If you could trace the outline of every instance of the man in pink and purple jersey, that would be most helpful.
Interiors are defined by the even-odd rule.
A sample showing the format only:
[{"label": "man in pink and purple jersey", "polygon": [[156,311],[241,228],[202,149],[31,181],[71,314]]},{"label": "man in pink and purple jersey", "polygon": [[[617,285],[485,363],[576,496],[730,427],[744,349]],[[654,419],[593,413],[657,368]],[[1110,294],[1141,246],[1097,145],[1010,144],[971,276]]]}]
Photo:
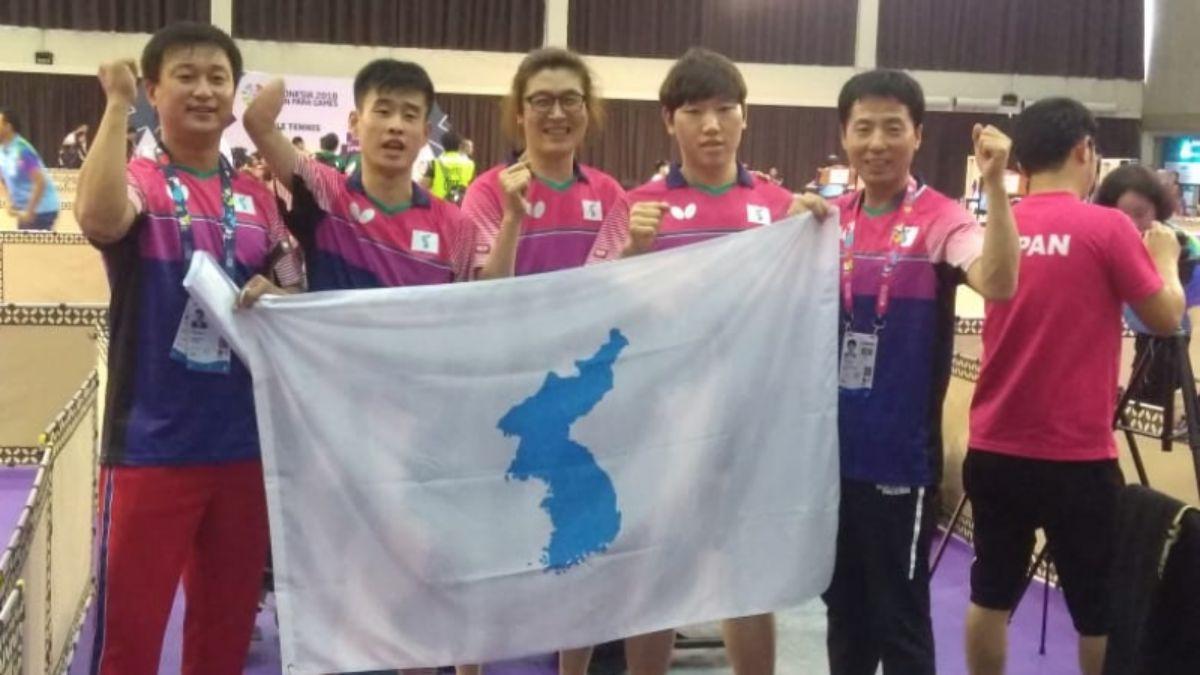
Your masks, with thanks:
[{"label": "man in pink and purple jersey", "polygon": [[[633,255],[685,245],[765,225],[810,209],[821,219],[826,215],[826,205],[818,196],[795,196],[776,184],[748,172],[736,159],[743,132],[747,125],[747,86],[735,64],[721,54],[694,47],[675,63],[660,88],[660,100],[666,131],[676,139],[683,162],[671,166],[664,180],[653,180],[630,193],[631,209],[629,236],[622,255]],[[775,653],[774,621],[770,613],[729,619],[723,622],[724,643],[736,675],[766,675],[774,671]],[[676,631],[668,630],[627,639],[626,643],[631,672],[654,674],[667,672]]]},{"label": "man in pink and purple jersey", "polygon": [[833,675],[869,675],[882,663],[884,674],[922,675],[936,672],[930,614],[928,553],[935,526],[935,499],[942,468],[941,413],[950,374],[957,286],[964,282],[990,300],[1010,298],[1017,284],[1018,242],[1003,181],[1011,141],[997,129],[977,125],[974,130],[975,153],[993,209],[986,231],[957,203],[911,176],[913,158],[921,143],[925,102],[921,86],[903,71],[875,70],[856,75],[843,86],[838,103],[843,149],[866,188],[843,196],[838,203],[842,222],[839,430],[842,475],[836,560],[832,583],[824,597],[828,610],[828,654]]},{"label": "man in pink and purple jersey", "polygon": [[552,47],[532,51],[521,63],[504,102],[502,124],[507,135],[525,151],[515,162],[486,171],[468,188],[462,208],[475,227],[477,237],[475,263],[479,278],[485,279],[547,272],[617,259],[627,230],[628,207],[623,189],[613,177],[577,162],[576,153],[590,132],[598,132],[602,119],[602,103],[593,84],[593,76],[581,58],[568,50]]},{"label": "man in pink and purple jersey", "polygon": [[298,287],[300,264],[287,250],[288,237],[270,193],[258,182],[234,170],[219,154],[220,137],[232,119],[232,104],[243,60],[231,37],[209,25],[184,23],[167,26],[153,35],[141,58],[147,94],[162,123],[157,157],[126,160],[126,127],[138,87],[132,61],[103,64],[98,75],[109,102],[80,176],[75,211],[82,231],[102,252],[111,284],[109,376],[102,451],[96,629],[92,672],[107,675],[152,675],[157,672],[165,628],[181,575],[187,596],[182,672],[188,675],[232,675],[242,672],[254,622],[268,543],[268,523],[250,374],[183,290],[181,283],[193,251],[211,253],[236,283],[272,271],[279,286]]},{"label": "man in pink and purple jersey", "polygon": [[747,126],[746,85],[735,64],[721,54],[694,47],[675,63],[660,89],[662,114],[668,133],[676,138],[683,162],[670,165],[664,180],[653,180],[631,192],[631,236],[627,252],[631,254],[662,250],[772,223],[809,208],[819,209],[818,216],[825,217],[825,203],[814,196],[796,196],[774,183],[751,173],[736,160],[742,134]]},{"label": "man in pink and purple jersey", "polygon": [[1038,527],[1044,530],[1080,641],[1079,654],[1082,673],[1096,675],[1102,671],[1106,646],[1109,566],[1115,537],[1117,493],[1123,484],[1112,427],[1122,335],[1122,308],[1126,303],[1150,330],[1163,336],[1177,331],[1185,304],[1178,274],[1179,244],[1172,230],[1155,223],[1141,237],[1134,223],[1119,210],[1083,203],[1097,179],[1096,121],[1084,105],[1067,98],[1038,100],[1017,118],[1013,147],[1022,172],[1028,176],[1030,194],[1014,210],[1020,236],[1020,286],[1012,300],[986,304],[983,365],[972,403],[970,448],[963,467],[964,486],[974,515],[975,558],[971,574],[971,603],[967,619],[967,662],[972,675],[1001,674],[1004,670],[1008,613],[1020,595]]},{"label": "man in pink and purple jersey", "polygon": [[[244,112],[245,129],[279,180],[292,186],[293,207],[286,221],[306,254],[309,290],[320,291],[438,284],[469,280],[472,271],[473,229],[455,205],[431,195],[413,180],[413,168],[418,154],[427,142],[435,89],[426,71],[415,63],[380,58],[367,64],[357,73],[354,84],[356,110],[350,114],[351,131],[361,144],[360,164],[348,176],[297,149],[274,124],[284,104],[284,82],[278,78],[264,87]],[[264,278],[258,277],[248,283],[239,301],[242,306],[251,306],[264,294],[284,292]]]},{"label": "man in pink and purple jersey", "polygon": [[[297,150],[274,125],[284,103],[284,82],[277,79],[265,86],[244,113],[244,126],[279,181],[292,186],[294,201],[286,223],[305,251],[310,291],[440,284],[470,278],[474,232],[455,205],[432,196],[413,181],[412,171],[416,156],[428,139],[428,115],[433,106],[434,88],[426,72],[418,64],[382,58],[365,65],[356,76],[354,86],[356,109],[350,117],[351,130],[361,143],[361,166],[348,176]],[[250,304],[263,293],[277,291],[258,279],[245,292],[242,304]]]}]

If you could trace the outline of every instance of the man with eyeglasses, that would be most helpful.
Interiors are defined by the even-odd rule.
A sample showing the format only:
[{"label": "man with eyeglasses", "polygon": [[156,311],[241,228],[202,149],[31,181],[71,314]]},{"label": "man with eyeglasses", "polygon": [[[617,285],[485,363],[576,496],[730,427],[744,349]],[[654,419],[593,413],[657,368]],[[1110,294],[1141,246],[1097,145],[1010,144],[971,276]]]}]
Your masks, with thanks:
[{"label": "man with eyeglasses", "polygon": [[463,212],[475,226],[477,243],[475,261],[477,278],[486,279],[544,273],[618,259],[629,219],[625,192],[613,177],[579,162],[577,154],[589,133],[598,131],[601,104],[593,85],[593,74],[580,56],[563,48],[549,47],[531,51],[520,63],[502,107],[502,127],[510,142],[524,150],[513,162],[490,169],[470,184],[463,201]]}]

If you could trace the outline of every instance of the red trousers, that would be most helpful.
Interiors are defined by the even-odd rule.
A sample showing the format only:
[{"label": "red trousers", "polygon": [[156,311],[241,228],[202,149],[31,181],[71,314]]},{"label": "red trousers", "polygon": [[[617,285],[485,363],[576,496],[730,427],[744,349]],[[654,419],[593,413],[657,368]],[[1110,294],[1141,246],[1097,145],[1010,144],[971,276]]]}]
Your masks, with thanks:
[{"label": "red trousers", "polygon": [[268,545],[268,522],[260,461],[178,467],[105,467],[101,472],[96,636],[91,673],[95,675],[157,675],[165,628],[181,576],[184,584],[186,602],[182,675],[241,675],[255,621]]}]

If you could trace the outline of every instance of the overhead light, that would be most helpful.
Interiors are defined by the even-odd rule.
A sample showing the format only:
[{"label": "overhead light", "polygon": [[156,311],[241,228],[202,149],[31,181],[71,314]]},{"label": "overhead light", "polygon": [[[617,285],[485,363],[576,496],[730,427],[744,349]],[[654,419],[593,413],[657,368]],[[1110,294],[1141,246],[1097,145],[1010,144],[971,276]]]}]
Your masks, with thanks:
[{"label": "overhead light", "polygon": [[936,96],[930,96],[926,98],[926,107],[928,110],[943,111],[948,111],[954,109],[954,100],[952,97]]},{"label": "overhead light", "polygon": [[1119,107],[1116,103],[1110,102],[1083,102],[1084,106],[1095,113],[1106,114],[1111,114],[1119,112]]},{"label": "overhead light", "polygon": [[998,109],[998,100],[993,98],[984,98],[956,97],[954,100],[954,109],[959,111],[978,112],[996,112]]}]

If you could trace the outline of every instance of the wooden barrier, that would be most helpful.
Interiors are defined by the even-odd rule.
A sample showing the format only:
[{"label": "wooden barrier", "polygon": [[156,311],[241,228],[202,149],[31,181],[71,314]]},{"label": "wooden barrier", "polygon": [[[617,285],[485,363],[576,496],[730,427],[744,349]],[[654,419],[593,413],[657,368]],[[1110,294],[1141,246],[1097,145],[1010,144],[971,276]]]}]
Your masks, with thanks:
[{"label": "wooden barrier", "polygon": [[36,304],[42,303],[95,304],[107,305],[109,299],[108,281],[100,254],[82,235],[53,232],[0,232],[0,304],[9,303]]}]

